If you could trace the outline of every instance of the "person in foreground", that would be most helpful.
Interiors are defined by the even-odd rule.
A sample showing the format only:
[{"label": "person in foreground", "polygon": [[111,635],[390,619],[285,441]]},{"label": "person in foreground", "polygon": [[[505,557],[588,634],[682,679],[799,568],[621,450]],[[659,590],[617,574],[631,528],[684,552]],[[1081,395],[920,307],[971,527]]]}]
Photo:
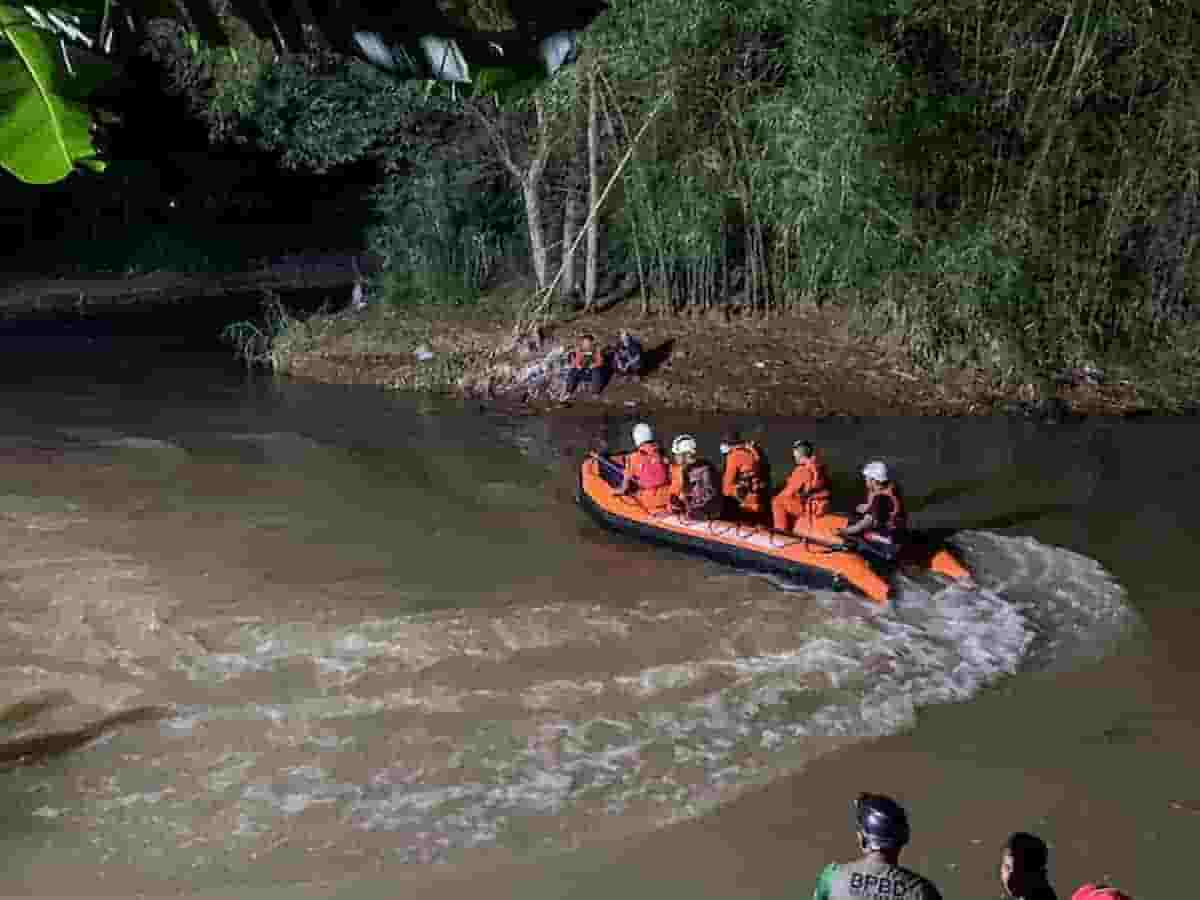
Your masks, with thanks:
[{"label": "person in foreground", "polygon": [[720,517],[723,503],[715,467],[709,461],[698,458],[698,447],[696,439],[690,435],[685,434],[677,437],[672,444],[672,453],[675,459],[677,476],[672,478],[671,503],[672,510],[683,514],[689,519],[707,521]]},{"label": "person in foreground", "polygon": [[619,495],[635,494],[647,510],[653,512],[662,512],[668,509],[671,477],[670,467],[655,438],[652,428],[646,423],[638,423],[634,428],[632,434],[635,450],[626,457],[622,483],[615,493]]},{"label": "person in foreground", "polygon": [[842,537],[860,537],[889,555],[898,552],[907,530],[907,515],[902,497],[885,463],[873,460],[864,466],[862,473],[866,485],[867,497],[865,502],[855,508],[861,518],[838,531]]},{"label": "person in foreground", "polygon": [[861,793],[855,804],[856,829],[860,848],[864,854],[860,859],[844,864],[832,863],[824,869],[818,879],[812,900],[941,900],[941,895],[931,881],[899,864],[900,853],[911,837],[906,811],[895,801],[887,796]]},{"label": "person in foreground", "polygon": [[1015,900],[1057,900],[1056,894],[1048,880],[1048,847],[1042,839],[1030,833],[1018,832],[1010,836],[1003,846],[1000,869],[1000,881],[1006,896]]},{"label": "person in foreground", "polygon": [[771,504],[773,526],[776,531],[789,532],[796,520],[812,520],[823,516],[828,512],[830,503],[830,492],[828,475],[812,444],[804,440],[798,440],[793,445],[794,468],[784,488],[776,495]]},{"label": "person in foreground", "polygon": [[720,449],[725,458],[722,482],[722,493],[728,500],[729,507],[736,517],[756,522],[763,518],[766,508],[766,497],[769,486],[769,479],[764,454],[755,442],[744,440],[737,431],[729,431],[722,439]]}]

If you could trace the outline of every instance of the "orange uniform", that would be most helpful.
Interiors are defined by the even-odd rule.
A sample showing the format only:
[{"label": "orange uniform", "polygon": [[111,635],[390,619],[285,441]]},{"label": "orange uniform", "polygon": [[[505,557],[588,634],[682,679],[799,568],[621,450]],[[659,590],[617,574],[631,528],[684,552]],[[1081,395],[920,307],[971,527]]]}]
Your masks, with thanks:
[{"label": "orange uniform", "polygon": [[726,455],[722,483],[722,492],[724,496],[731,499],[740,512],[756,519],[760,517],[765,510],[767,485],[765,477],[762,453],[752,442],[733,446]]},{"label": "orange uniform", "polygon": [[794,520],[806,518],[815,519],[828,513],[830,502],[830,494],[828,477],[824,466],[817,457],[811,456],[798,463],[789,478],[785,487],[772,501],[773,527],[779,531],[790,531]]}]

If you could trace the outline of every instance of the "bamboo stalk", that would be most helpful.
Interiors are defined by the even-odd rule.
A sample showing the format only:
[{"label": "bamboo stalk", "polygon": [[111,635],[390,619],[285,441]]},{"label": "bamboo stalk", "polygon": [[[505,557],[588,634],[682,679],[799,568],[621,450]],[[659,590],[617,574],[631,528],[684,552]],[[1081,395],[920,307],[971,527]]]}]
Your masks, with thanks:
[{"label": "bamboo stalk", "polygon": [[[600,207],[632,156],[639,141],[672,94],[663,93],[643,124],[606,185],[599,198],[591,209],[583,228],[575,238],[569,252],[574,253]],[[548,319],[547,312],[555,288],[560,280],[562,273],[561,268],[551,282],[535,294],[532,307],[529,311],[529,320],[523,329],[519,316],[516,328],[516,334],[522,334],[530,330],[532,326],[545,323]]]}]

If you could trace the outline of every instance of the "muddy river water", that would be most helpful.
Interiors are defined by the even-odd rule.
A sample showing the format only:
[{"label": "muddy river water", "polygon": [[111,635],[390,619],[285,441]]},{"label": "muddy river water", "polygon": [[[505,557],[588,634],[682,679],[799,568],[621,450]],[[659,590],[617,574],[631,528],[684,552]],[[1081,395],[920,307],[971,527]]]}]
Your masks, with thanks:
[{"label": "muddy river water", "polygon": [[[778,468],[792,439],[807,435],[825,449],[843,506],[857,501],[856,465],[879,455],[900,469],[919,524],[959,528],[955,544],[979,576],[974,590],[902,575],[895,611],[882,617],[849,596],[815,593],[634,543],[600,530],[572,503],[579,453],[600,437],[621,443],[633,418],[518,418],[443,400],[250,376],[221,353],[162,338],[6,340],[0,432],[1,702],[26,702],[0,719],[5,746],[55,736],[75,749],[1,771],[0,894],[265,896],[807,897],[821,864],[853,853],[848,806],[857,790],[891,792],[910,806],[916,836],[904,860],[937,880],[946,896],[995,896],[996,847],[1011,830],[1031,829],[1048,838],[1061,895],[1085,880],[1112,877],[1140,898],[1173,895],[1188,880],[1179,861],[1200,840],[1200,619],[1196,581],[1200,424],[1182,420],[1041,425],[1008,421],[737,422],[763,438]],[[657,423],[663,432],[692,431],[711,449],[727,419],[682,416]]]}]

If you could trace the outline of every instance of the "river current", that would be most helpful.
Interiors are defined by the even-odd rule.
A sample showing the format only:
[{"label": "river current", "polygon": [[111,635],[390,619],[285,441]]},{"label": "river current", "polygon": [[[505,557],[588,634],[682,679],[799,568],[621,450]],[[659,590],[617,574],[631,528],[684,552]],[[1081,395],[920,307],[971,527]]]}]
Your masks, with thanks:
[{"label": "river current", "polygon": [[[841,506],[857,501],[857,466],[878,455],[900,469],[919,524],[959,529],[953,544],[978,577],[973,588],[902,575],[896,608],[885,616],[849,595],[815,592],[649,547],[602,531],[572,503],[574,471],[581,451],[599,438],[621,444],[634,418],[517,418],[450,401],[366,389],[304,384],[250,375],[221,355],[180,342],[80,337],[23,343],[7,354],[4,410],[0,411],[0,525],[4,530],[0,673],[6,702],[27,701],[0,724],[7,742],[82,733],[74,749],[0,773],[6,805],[4,894],[227,890],[340,879],[489,857],[538,858],[721,813],[722,805],[859,742],[913,729],[925,709],[975,699],[999,687],[1086,670],[1148,641],[1144,611],[1111,566],[1119,532],[1139,517],[1175,516],[1172,486],[1193,469],[1179,442],[1197,432],[1191,423],[1089,423],[1051,428],[1013,421],[879,421],[827,423],[740,421],[778,461],[798,435],[816,441],[830,462]],[[1107,498],[1130,476],[1125,456],[1149,435],[1164,448],[1141,507],[1115,510]],[[682,416],[656,423],[665,433],[688,429],[712,450],[726,419]],[[141,709],[141,720],[95,728],[110,714]]]}]

